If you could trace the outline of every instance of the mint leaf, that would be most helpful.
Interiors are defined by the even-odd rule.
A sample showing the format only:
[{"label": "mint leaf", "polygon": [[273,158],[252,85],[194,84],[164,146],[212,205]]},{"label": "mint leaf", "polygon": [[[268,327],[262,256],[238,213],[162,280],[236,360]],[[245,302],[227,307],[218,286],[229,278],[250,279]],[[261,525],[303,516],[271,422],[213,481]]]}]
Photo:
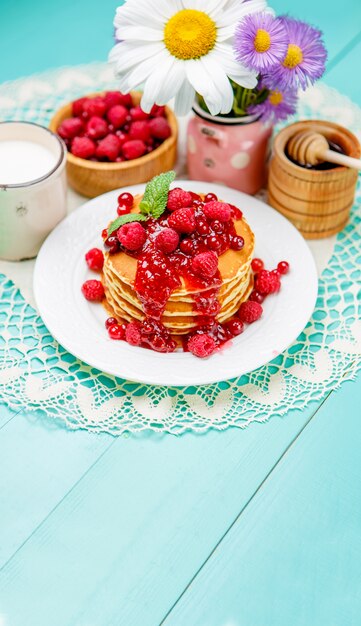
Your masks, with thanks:
[{"label": "mint leaf", "polygon": [[113,221],[108,228],[108,237],[121,226],[127,223],[138,221],[144,221],[148,219],[146,215],[134,213],[131,213],[120,216]]},{"label": "mint leaf", "polygon": [[143,198],[140,204],[140,209],[141,213],[149,217],[153,217],[154,219],[158,219],[166,209],[169,189],[170,185],[175,179],[175,171],[169,171],[155,177],[147,184]]}]

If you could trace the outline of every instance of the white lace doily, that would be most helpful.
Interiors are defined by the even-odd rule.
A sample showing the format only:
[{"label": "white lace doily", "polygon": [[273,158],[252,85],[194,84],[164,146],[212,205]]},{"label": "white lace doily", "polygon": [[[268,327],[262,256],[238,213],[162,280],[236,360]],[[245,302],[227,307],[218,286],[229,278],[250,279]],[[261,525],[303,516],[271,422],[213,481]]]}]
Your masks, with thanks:
[{"label": "white lace doily", "polygon": [[[231,426],[244,427],[255,421],[262,422],[272,416],[285,414],[289,409],[304,408],[311,400],[319,400],[343,381],[354,377],[361,363],[361,210],[360,203],[361,189],[359,185],[350,223],[335,241],[334,251],[321,276],[316,310],[306,329],[289,349],[266,366],[242,378],[209,386],[174,388],[148,386],[117,379],[95,370],[76,359],[54,341],[31,305],[31,291],[27,284],[31,278],[32,264],[0,264],[0,395],[2,402],[14,409],[41,411],[66,423],[68,427],[118,435],[124,432],[148,429],[178,434],[188,429],[203,431],[210,427],[221,429]],[[110,70],[104,63],[58,70],[0,86],[0,114],[2,119],[23,119],[47,125],[52,114],[61,104],[89,91],[117,87]],[[338,92],[322,84],[302,94],[296,119],[313,118],[334,120],[361,136],[361,110]],[[76,205],[81,200],[72,194],[71,204]],[[182,170],[184,161],[180,160],[178,172]]]}]

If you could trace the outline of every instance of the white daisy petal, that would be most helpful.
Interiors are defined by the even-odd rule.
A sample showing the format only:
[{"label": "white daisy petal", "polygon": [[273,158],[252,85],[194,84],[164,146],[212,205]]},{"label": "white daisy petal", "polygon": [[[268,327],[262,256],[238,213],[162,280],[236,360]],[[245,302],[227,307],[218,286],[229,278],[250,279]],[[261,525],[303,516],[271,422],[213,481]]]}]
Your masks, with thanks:
[{"label": "white daisy petal", "polygon": [[139,41],[141,44],[145,41],[162,41],[163,37],[163,30],[144,27],[140,25],[136,25],[132,26],[124,24],[116,28],[116,35],[117,39],[121,40],[130,41]]},{"label": "white daisy petal", "polygon": [[146,58],[151,58],[156,54],[164,50],[164,48],[162,44],[158,42],[153,43],[149,43],[145,46],[139,47],[133,42],[133,43],[120,42],[114,46],[109,55],[109,61],[114,64],[117,74],[123,74],[136,66]]},{"label": "white daisy petal", "polygon": [[232,108],[234,96],[231,84],[217,56],[217,53],[212,53],[201,59],[204,68],[211,80],[213,80],[215,87],[220,93],[222,100],[222,104],[220,112],[224,114],[229,112]]},{"label": "white daisy petal", "polygon": [[163,26],[165,19],[162,15],[157,12],[150,12],[146,9],[145,11],[140,11],[137,3],[136,7],[131,5],[128,1],[127,3],[118,8],[114,20],[114,27],[117,28],[125,23],[132,24],[141,24],[153,28],[159,28]]},{"label": "white daisy petal", "polygon": [[148,78],[145,84],[142,100],[142,109],[149,112],[153,104],[163,105],[167,103],[179,89],[179,85],[183,82],[185,75],[184,69],[182,65],[176,62],[174,58],[169,55],[167,62],[163,62],[157,73],[152,73]]},{"label": "white daisy petal", "polygon": [[177,115],[182,116],[187,114],[191,109],[195,99],[195,91],[186,79],[183,83],[180,87],[175,99],[175,106],[174,108]]},{"label": "white daisy petal", "polygon": [[222,106],[222,99],[220,94],[217,89],[214,89],[214,85],[207,72],[205,71],[201,60],[191,60],[186,62],[185,66],[187,78],[196,92],[203,96],[207,103],[207,105],[212,114],[218,114]]},{"label": "white daisy petal", "polygon": [[217,15],[222,11],[223,7],[227,4],[228,0],[182,0],[183,5],[185,9],[192,9],[202,11],[214,18]]},{"label": "white daisy petal", "polygon": [[137,65],[131,72],[124,76],[120,76],[123,88],[120,90],[124,92],[125,86],[128,87],[127,91],[129,91],[137,88],[148,79],[150,75],[154,74],[154,67],[160,66],[167,61],[169,55],[166,51],[162,50],[158,53],[137,64]]}]

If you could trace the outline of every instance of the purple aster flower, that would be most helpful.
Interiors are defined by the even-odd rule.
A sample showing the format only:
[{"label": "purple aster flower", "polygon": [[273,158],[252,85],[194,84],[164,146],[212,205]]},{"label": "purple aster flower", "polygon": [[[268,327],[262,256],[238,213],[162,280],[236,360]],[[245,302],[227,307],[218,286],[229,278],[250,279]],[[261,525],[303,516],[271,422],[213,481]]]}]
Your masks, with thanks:
[{"label": "purple aster flower", "polygon": [[235,34],[235,54],[238,61],[251,70],[266,71],[272,66],[282,61],[286,55],[289,39],[282,19],[274,17],[265,11],[246,15],[237,26]]},{"label": "purple aster flower", "polygon": [[325,70],[325,65],[327,57],[327,52],[323,43],[321,31],[303,22],[286,17],[281,17],[287,32],[289,42],[287,52],[281,63],[278,64],[269,71],[267,76],[268,82],[276,88],[285,88],[289,87],[294,89],[300,86],[305,90],[308,85],[312,84],[322,76]]},{"label": "purple aster flower", "polygon": [[[255,113],[262,115],[262,121],[275,123],[288,117],[296,112],[297,100],[298,100],[297,91],[292,89],[278,90],[280,89],[269,90],[268,98],[263,102],[249,107],[248,112],[251,114]],[[264,83],[262,86],[265,87]]]}]

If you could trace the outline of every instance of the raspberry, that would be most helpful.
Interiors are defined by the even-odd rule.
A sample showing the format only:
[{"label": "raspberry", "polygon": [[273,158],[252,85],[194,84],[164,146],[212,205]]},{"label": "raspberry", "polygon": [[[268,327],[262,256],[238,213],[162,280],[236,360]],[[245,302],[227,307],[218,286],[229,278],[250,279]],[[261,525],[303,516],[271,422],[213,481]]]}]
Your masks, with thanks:
[{"label": "raspberry", "polygon": [[83,123],[79,118],[75,117],[70,117],[72,118],[65,119],[60,125],[57,130],[58,134],[64,139],[71,139],[80,134],[83,130]]},{"label": "raspberry", "polygon": [[277,268],[278,272],[282,275],[284,275],[288,273],[289,271],[289,263],[286,261],[282,261],[278,263]]},{"label": "raspberry", "polygon": [[258,320],[261,316],[263,312],[262,306],[258,302],[252,301],[246,301],[240,305],[240,307],[238,311],[238,315],[241,321],[250,324]]},{"label": "raspberry", "polygon": [[136,322],[132,322],[127,325],[127,326],[125,334],[126,341],[131,345],[135,346],[139,346],[141,343],[142,338],[140,324]]},{"label": "raspberry", "polygon": [[124,125],[126,121],[128,114],[128,110],[122,105],[116,105],[112,107],[107,111],[107,117],[110,123],[117,129]]},{"label": "raspberry", "polygon": [[139,105],[136,106],[130,109],[130,115],[133,121],[148,120],[150,116],[145,112],[143,111]]},{"label": "raspberry", "polygon": [[218,267],[218,257],[214,252],[208,251],[196,255],[192,260],[192,268],[195,273],[201,276],[212,277],[216,274]]},{"label": "raspberry", "polygon": [[130,94],[123,94],[118,91],[107,91],[104,97],[104,101],[107,109],[108,110],[114,106],[119,105],[126,106],[124,107],[130,108],[132,105],[132,98]]},{"label": "raspberry", "polygon": [[207,218],[213,220],[218,220],[222,222],[227,222],[231,217],[231,208],[228,204],[216,201],[208,201],[204,206],[203,211]]},{"label": "raspberry", "polygon": [[150,138],[150,130],[148,122],[140,120],[131,123],[129,133],[129,139],[134,140],[141,140],[146,143]]},{"label": "raspberry", "polygon": [[262,260],[258,258],[254,258],[252,261],[251,266],[254,272],[256,273],[264,269],[264,263]]},{"label": "raspberry", "polygon": [[87,135],[92,139],[98,139],[102,138],[108,134],[108,126],[105,120],[102,117],[92,116],[88,122],[86,128]]},{"label": "raspberry", "polygon": [[126,142],[129,140],[129,136],[121,130],[117,130],[115,133],[119,140],[121,146]]},{"label": "raspberry", "polygon": [[178,209],[192,206],[192,202],[193,202],[191,194],[184,190],[180,188],[175,188],[168,193],[167,207],[170,211],[174,211]]},{"label": "raspberry", "polygon": [[171,228],[163,228],[155,238],[155,244],[158,249],[167,254],[175,251],[179,243],[179,236],[177,232]]},{"label": "raspberry", "polygon": [[123,156],[128,160],[132,160],[140,157],[144,155],[146,151],[146,146],[144,142],[140,140],[131,140],[124,143],[122,147]]},{"label": "raspberry", "polygon": [[151,119],[149,123],[149,129],[151,134],[154,138],[164,140],[168,138],[171,134],[171,129],[167,120],[163,117],[156,117]]},{"label": "raspberry", "polygon": [[108,334],[111,339],[116,340],[124,340],[126,335],[126,328],[125,324],[120,324],[116,323],[114,324],[109,326],[108,329]]},{"label": "raspberry", "polygon": [[129,250],[134,251],[140,248],[145,243],[147,235],[145,230],[142,225],[138,222],[133,222],[122,225],[117,232],[117,236],[120,242],[125,248]]},{"label": "raspberry", "polygon": [[209,334],[203,333],[204,334],[193,335],[188,341],[187,346],[189,351],[194,355],[198,357],[203,358],[210,356],[214,352],[216,348],[216,344],[214,340]]},{"label": "raspberry", "polygon": [[100,96],[97,96],[93,98],[86,98],[83,104],[83,112],[89,118],[93,116],[103,117],[105,115],[106,107],[104,99]]},{"label": "raspberry", "polygon": [[104,295],[104,289],[102,283],[98,280],[87,280],[82,286],[81,290],[85,298],[89,301],[99,301],[99,302],[103,299]]},{"label": "raspberry", "polygon": [[179,233],[183,233],[188,234],[192,233],[196,227],[196,222],[194,212],[191,208],[182,208],[175,211],[169,216],[168,221],[169,226],[175,230]]},{"label": "raspberry", "polygon": [[104,261],[103,252],[99,249],[97,248],[93,248],[86,253],[85,258],[86,262],[88,266],[91,270],[98,271],[102,270]]},{"label": "raspberry", "polygon": [[115,161],[115,160],[119,154],[120,150],[120,144],[119,140],[117,136],[113,134],[109,134],[99,142],[96,151],[96,156],[101,159],[107,159],[110,161]]},{"label": "raspberry", "polygon": [[261,270],[257,275],[255,283],[255,287],[256,291],[262,294],[268,295],[269,294],[275,293],[279,291],[281,285],[279,276],[270,272],[266,270]]},{"label": "raspberry", "polygon": [[72,142],[71,147],[71,151],[73,155],[80,158],[87,159],[95,155],[96,147],[94,143],[91,139],[85,137],[75,137]]},{"label": "raspberry", "polygon": [[150,114],[151,117],[158,117],[165,116],[165,106],[162,106],[154,104],[151,109]]},{"label": "raspberry", "polygon": [[72,102],[72,115],[75,116],[81,116],[83,112],[83,106],[85,102],[87,99],[86,97],[82,97]]}]

